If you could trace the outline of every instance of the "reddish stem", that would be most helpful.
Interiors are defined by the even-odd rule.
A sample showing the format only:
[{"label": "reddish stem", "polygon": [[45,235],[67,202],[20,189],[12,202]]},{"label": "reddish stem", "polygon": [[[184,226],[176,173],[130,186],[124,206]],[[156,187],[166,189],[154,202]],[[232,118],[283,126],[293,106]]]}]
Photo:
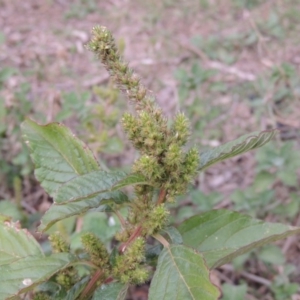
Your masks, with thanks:
[{"label": "reddish stem", "polygon": [[104,282],[104,284],[108,284],[114,280],[112,277],[107,278]]},{"label": "reddish stem", "polygon": [[165,189],[161,189],[159,193],[158,199],[157,201],[157,205],[158,205],[162,204],[165,200],[165,198],[167,191]]},{"label": "reddish stem", "polygon": [[140,236],[142,230],[142,226],[141,225],[137,227],[130,237],[126,242],[121,244],[119,248],[119,252],[120,254],[124,253],[126,249],[136,238]]},{"label": "reddish stem", "polygon": [[88,284],[85,288],[81,294],[80,299],[86,299],[86,295],[87,296],[95,289],[97,281],[98,281],[102,274],[101,270],[97,270],[93,276],[92,277]]}]

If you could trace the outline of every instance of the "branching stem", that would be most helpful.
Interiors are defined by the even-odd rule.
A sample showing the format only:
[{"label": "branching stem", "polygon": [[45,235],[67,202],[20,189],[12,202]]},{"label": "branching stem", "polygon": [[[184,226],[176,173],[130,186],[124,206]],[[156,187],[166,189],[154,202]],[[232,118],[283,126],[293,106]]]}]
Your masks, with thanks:
[{"label": "branching stem", "polygon": [[114,212],[118,218],[121,224],[122,228],[125,228],[126,227],[126,223],[123,217],[120,213],[119,211],[114,211]]},{"label": "branching stem", "polygon": [[80,296],[79,300],[83,300],[88,299],[89,296],[94,292],[97,287],[97,282],[100,278],[102,274],[102,272],[103,271],[99,270],[95,272],[88,284],[83,291]]},{"label": "branching stem", "polygon": [[127,247],[137,238],[141,235],[142,227],[140,224],[135,230],[130,237],[126,242],[121,244],[119,248],[119,252],[120,254],[124,253]]}]

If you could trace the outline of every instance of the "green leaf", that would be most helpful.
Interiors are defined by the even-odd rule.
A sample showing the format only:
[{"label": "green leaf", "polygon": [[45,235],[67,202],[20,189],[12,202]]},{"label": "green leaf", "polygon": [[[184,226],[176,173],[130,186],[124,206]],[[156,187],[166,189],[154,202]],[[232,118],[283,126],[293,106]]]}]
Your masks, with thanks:
[{"label": "green leaf", "polygon": [[199,172],[214,164],[223,160],[233,157],[251,150],[262,146],[271,140],[278,131],[277,128],[273,130],[259,132],[255,132],[241,136],[241,137],[233,141],[224,144],[220,146],[210,150],[205,151],[200,154],[200,161]]},{"label": "green leaf", "polygon": [[163,229],[163,232],[166,232],[170,238],[172,242],[172,244],[182,244],[183,242],[182,237],[178,230],[175,227],[171,226],[169,227],[165,227],[167,228]]},{"label": "green leaf", "polygon": [[135,173],[127,175],[125,178],[124,178],[118,182],[113,185],[112,190],[117,190],[130,185],[145,185],[149,184],[144,176],[140,174]]},{"label": "green leaf", "polygon": [[192,217],[181,224],[178,229],[182,235],[184,244],[194,248],[201,252],[210,268],[215,268],[229,262],[234,258],[251,250],[271,242],[286,238],[288,236],[300,233],[300,228],[285,225],[277,223],[264,222],[239,213],[226,210],[213,210],[202,214]]},{"label": "green leaf", "polygon": [[118,282],[113,282],[113,283],[101,285],[95,292],[93,296],[92,300],[123,300],[126,298],[128,286],[127,284],[123,284]]},{"label": "green leaf", "polygon": [[39,125],[33,121],[27,120],[21,124],[22,126],[23,137],[31,152],[31,156],[35,166],[35,175],[38,180],[46,191],[48,193],[53,196],[58,188],[63,184],[77,176],[89,173],[93,171],[99,170],[99,166],[91,151],[66,127],[58,123],[53,123],[46,125]]},{"label": "green leaf", "polygon": [[84,289],[88,283],[90,279],[90,277],[88,276],[86,277],[85,277],[78,282],[69,290],[67,294],[64,298],[64,300],[72,300],[77,299],[77,298]]},{"label": "green leaf", "polygon": [[127,197],[124,193],[117,191],[113,191],[115,192],[110,192],[99,194],[92,198],[88,199],[84,201],[73,202],[64,204],[53,204],[43,217],[40,225],[38,229],[41,231],[45,231],[58,221],[69,217],[82,214],[86,212],[90,209],[97,208],[99,209],[99,206],[106,206],[104,205],[111,202],[114,203],[121,204],[128,201]]},{"label": "green leaf", "polygon": [[149,245],[146,246],[146,250],[145,255],[147,264],[152,266],[155,267],[157,266],[157,262],[159,255],[163,249],[163,248],[162,244],[158,243],[159,244],[153,245],[155,246]]},{"label": "green leaf", "polygon": [[59,271],[69,266],[69,264],[75,259],[67,253],[57,253],[46,257],[44,255],[34,256],[28,256],[15,261],[15,262],[1,266],[0,279],[0,299],[10,299],[19,294],[32,290],[36,286],[49,278]]},{"label": "green leaf", "polygon": [[9,299],[17,295],[17,294],[25,292],[49,278],[58,271],[68,266],[68,265],[73,259],[69,254],[65,253],[56,254],[46,257],[42,251],[39,244],[29,232],[25,229],[20,229],[18,223],[4,221],[0,223],[0,299]]},{"label": "green leaf", "polygon": [[64,184],[58,189],[54,199],[55,203],[50,208],[42,218],[39,230],[45,231],[56,222],[66,218],[84,213],[90,209],[95,208],[99,209],[99,205],[107,208],[105,205],[110,206],[115,204],[120,205],[128,201],[127,196],[121,192],[117,191],[111,191],[114,184],[127,176],[124,172],[117,172],[95,171],[90,173],[77,177]]},{"label": "green leaf", "polygon": [[183,299],[187,300],[191,299],[196,300],[196,299],[207,300],[216,300],[220,295],[218,288],[211,283],[209,277],[209,271],[205,264],[204,260],[200,254],[189,248],[181,245],[172,245],[169,247],[164,248],[159,257],[156,271],[152,280],[149,292],[149,300],[166,299]]},{"label": "green leaf", "polygon": [[77,177],[69,181],[63,185],[58,189],[53,201],[57,204],[64,204],[68,202],[86,201],[87,200],[96,198],[99,194],[110,191],[115,183],[126,177],[126,174],[122,172],[113,172],[99,171],[96,171]]},{"label": "green leaf", "polygon": [[2,221],[0,224],[0,269],[2,265],[3,265],[12,263],[28,256],[39,256],[43,255],[42,248],[41,250],[40,246],[33,236],[25,229],[19,229],[19,223],[15,223],[8,221]]}]

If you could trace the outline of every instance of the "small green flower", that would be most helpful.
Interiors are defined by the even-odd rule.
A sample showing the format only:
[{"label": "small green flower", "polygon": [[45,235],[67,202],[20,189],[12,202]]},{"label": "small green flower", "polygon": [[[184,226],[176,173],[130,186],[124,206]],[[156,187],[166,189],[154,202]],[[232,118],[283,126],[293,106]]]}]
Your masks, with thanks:
[{"label": "small green flower", "polygon": [[196,175],[198,167],[200,163],[200,157],[199,152],[196,147],[192,148],[187,152],[183,165],[184,165],[184,168],[183,173],[189,176],[190,180]]},{"label": "small green flower", "polygon": [[170,143],[168,150],[167,150],[164,158],[164,162],[167,167],[171,167],[171,171],[172,169],[172,167],[178,168],[182,163],[183,157],[182,149],[181,148],[178,144],[172,143],[171,145]]},{"label": "small green flower", "polygon": [[[123,127],[134,147],[139,151],[141,156],[133,164],[132,171],[143,175],[150,185],[139,185],[134,187],[136,198],[132,203],[127,223],[124,229],[118,236],[118,240],[126,242],[136,225],[142,226],[142,236],[147,236],[155,233],[164,227],[168,218],[168,212],[163,205],[156,206],[154,202],[156,191],[160,190],[162,196],[157,200],[158,204],[167,201],[174,201],[176,196],[185,192],[188,185],[196,174],[199,161],[199,155],[195,148],[190,149],[186,154],[182,148],[187,142],[190,135],[190,123],[183,113],[178,113],[175,117],[171,126],[163,114],[162,109],[155,105],[155,97],[141,84],[140,80],[122,59],[118,53],[115,43],[111,34],[105,27],[95,27],[93,31],[93,36],[89,47],[101,60],[120,89],[126,92],[130,100],[135,106],[136,114],[124,113],[122,120]],[[122,276],[124,282],[133,280],[133,275],[127,273]],[[123,261],[131,264],[130,260],[123,257],[118,259],[120,265]]]},{"label": "small green flower", "polygon": [[164,172],[164,171],[162,167],[157,161],[156,157],[151,156],[147,155],[143,155],[134,163],[133,168],[133,172],[135,172],[143,174],[149,181],[154,183],[160,180]]},{"label": "small green flower", "polygon": [[33,300],[49,300],[51,299],[49,295],[43,292],[39,292],[35,294],[33,298]]},{"label": "small green flower", "polygon": [[145,282],[149,278],[148,272],[141,264],[145,259],[145,243],[144,239],[139,237],[127,248],[124,254],[116,257],[116,261],[113,270],[113,274],[115,278],[119,280],[123,283],[135,283],[140,284]]},{"label": "small green flower", "polygon": [[82,243],[86,251],[90,256],[91,261],[100,268],[103,268],[108,267],[109,261],[109,255],[107,250],[103,243],[102,243],[98,237],[93,234],[88,232],[88,233],[83,234],[81,238]]},{"label": "small green flower", "polygon": [[190,135],[190,131],[189,128],[190,126],[189,121],[185,116],[183,113],[178,113],[175,118],[174,121],[172,128],[172,130],[174,141],[175,142],[180,146],[182,146],[186,144]]},{"label": "small green flower", "polygon": [[143,225],[143,229],[145,233],[145,235],[151,235],[156,233],[162,229],[166,224],[168,220],[169,215],[169,211],[166,208],[164,204],[159,204],[161,205],[155,206],[153,207],[152,211],[149,212],[149,214],[148,218],[144,221]]},{"label": "small green flower", "polygon": [[70,246],[62,237],[60,233],[56,232],[57,233],[54,233],[49,236],[49,240],[51,244],[53,253],[59,253],[64,252],[68,253],[70,250]]},{"label": "small green flower", "polygon": [[67,290],[71,288],[78,280],[78,275],[77,270],[73,267],[69,267],[65,269],[56,274],[55,279],[56,282],[62,286]]}]

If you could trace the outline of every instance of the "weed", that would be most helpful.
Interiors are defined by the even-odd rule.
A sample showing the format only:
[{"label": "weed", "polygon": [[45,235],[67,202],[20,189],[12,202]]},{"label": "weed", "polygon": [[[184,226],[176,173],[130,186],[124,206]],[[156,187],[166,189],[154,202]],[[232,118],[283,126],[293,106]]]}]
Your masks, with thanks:
[{"label": "weed", "polygon": [[[199,193],[192,193],[191,199],[206,211],[185,220],[176,228],[169,225],[169,213],[166,203],[174,203],[176,197],[184,195],[197,173],[218,162],[264,145],[274,136],[277,130],[251,133],[213,149],[199,152],[195,146],[187,150],[185,146],[191,134],[188,120],[183,113],[178,113],[170,123],[163,115],[162,110],[155,104],[155,99],[141,83],[139,79],[122,59],[119,54],[111,34],[105,27],[95,27],[89,47],[103,63],[121,90],[125,90],[135,110],[136,114],[124,113],[122,120],[122,125],[131,142],[141,155],[133,164],[131,173],[101,169],[91,150],[59,122],[42,125],[27,119],[22,126],[25,142],[29,147],[35,167],[35,175],[48,194],[54,198],[54,202],[43,218],[39,230],[44,232],[54,225],[62,229],[60,233],[52,233],[49,238],[53,252],[47,256],[29,233],[21,229],[6,216],[1,216],[0,237],[4,240],[3,251],[9,253],[6,248],[14,246],[14,252],[8,255],[1,265],[0,282],[5,282],[4,298],[35,290],[34,299],[59,298],[70,299],[94,299],[94,295],[103,299],[112,294],[121,299],[125,299],[129,284],[142,284],[152,277],[148,299],[166,298],[193,299],[219,299],[220,291],[211,281],[209,275],[211,270],[252,249],[300,232],[300,228],[294,228],[281,224],[263,222],[240,213],[224,210],[211,210],[212,206],[220,200],[219,194],[211,194],[211,198]],[[83,223],[80,232],[70,236],[75,218],[83,214]],[[76,95],[70,94],[66,105],[76,108]],[[100,215],[101,211],[111,212],[109,223]],[[124,188],[133,186],[134,193],[124,194]],[[16,248],[17,243],[25,246],[26,250]],[[84,215],[89,209],[95,212]],[[12,277],[8,283],[6,274]],[[209,200],[213,203],[200,205]],[[7,271],[13,266],[13,273]],[[156,270],[151,269],[156,264]]]}]

